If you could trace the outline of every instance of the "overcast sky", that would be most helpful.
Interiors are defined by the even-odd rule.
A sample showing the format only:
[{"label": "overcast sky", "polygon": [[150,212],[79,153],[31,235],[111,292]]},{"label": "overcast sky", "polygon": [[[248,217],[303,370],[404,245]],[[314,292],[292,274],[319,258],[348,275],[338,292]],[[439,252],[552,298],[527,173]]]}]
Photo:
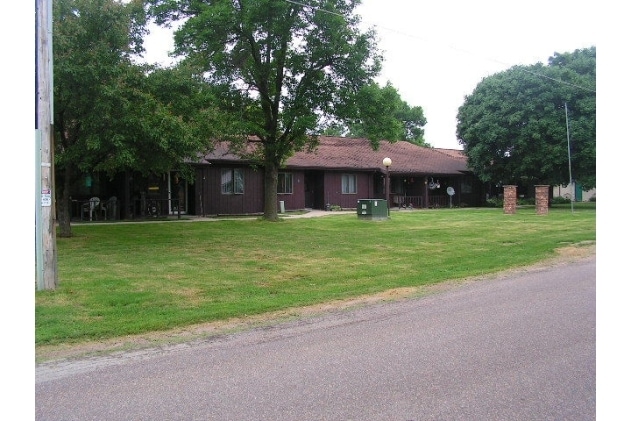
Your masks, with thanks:
[{"label": "overcast sky", "polygon": [[[383,85],[389,79],[409,106],[422,106],[428,123],[425,127],[425,139],[434,147],[461,149],[455,136],[457,111],[465,96],[471,93],[482,78],[520,64],[546,63],[548,58],[556,52],[568,52],[596,45],[595,2],[555,0],[507,1],[493,0],[448,0],[434,1],[412,0],[365,0],[357,10],[365,25],[375,27],[378,32],[380,48],[385,51],[382,75],[378,80]],[[147,61],[160,62],[166,59],[166,52],[173,47],[170,32],[156,30],[146,41]]]}]

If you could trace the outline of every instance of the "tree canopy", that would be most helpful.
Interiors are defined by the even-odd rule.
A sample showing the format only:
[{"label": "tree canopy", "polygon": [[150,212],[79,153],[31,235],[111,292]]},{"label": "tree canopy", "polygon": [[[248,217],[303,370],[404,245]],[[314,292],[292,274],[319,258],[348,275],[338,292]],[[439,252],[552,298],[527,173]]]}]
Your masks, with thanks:
[{"label": "tree canopy", "polygon": [[531,184],[569,184],[568,147],[568,131],[570,138],[572,177],[586,188],[596,187],[596,48],[592,47],[568,53],[555,53],[548,61],[547,65],[540,63],[528,66],[516,66],[483,79],[466,99],[458,112],[457,136],[468,158],[469,165],[482,181],[506,184],[526,183]]},{"label": "tree canopy", "polygon": [[388,81],[384,87],[380,87],[376,82],[371,82],[360,89],[354,100],[348,107],[341,121],[348,122],[333,122],[326,133],[368,138],[376,149],[380,140],[405,141],[422,146],[429,146],[424,139],[424,126],[427,122],[421,106],[412,107],[402,99],[397,89]]},{"label": "tree canopy", "polygon": [[206,138],[198,135],[203,127],[207,135],[212,121],[208,116],[221,116],[213,109],[215,101],[209,86],[203,80],[191,78],[191,72],[184,69],[156,69],[151,66],[134,64],[132,58],[143,52],[142,39],[146,32],[146,13],[143,0],[124,3],[114,0],[56,0],[53,4],[53,40],[55,159],[61,236],[70,236],[68,206],[70,181],[78,175],[102,172],[113,176],[117,172],[132,170],[144,173],[161,173],[177,167],[185,158],[193,156],[204,149]]},{"label": "tree canopy", "polygon": [[223,88],[235,104],[241,107],[239,114],[241,140],[245,141],[251,135],[258,140],[259,148],[254,156],[265,169],[265,194],[264,217],[269,220],[277,220],[277,185],[278,171],[285,161],[297,151],[318,145],[316,135],[330,118],[347,110],[362,86],[370,82],[380,69],[381,58],[375,46],[374,31],[361,32],[358,25],[360,21],[354,10],[360,4],[360,0],[306,0],[300,3],[281,0],[150,0],[152,12],[157,23],[168,25],[176,21],[183,23],[174,33],[175,54],[184,57],[184,62],[196,67],[212,84]]}]

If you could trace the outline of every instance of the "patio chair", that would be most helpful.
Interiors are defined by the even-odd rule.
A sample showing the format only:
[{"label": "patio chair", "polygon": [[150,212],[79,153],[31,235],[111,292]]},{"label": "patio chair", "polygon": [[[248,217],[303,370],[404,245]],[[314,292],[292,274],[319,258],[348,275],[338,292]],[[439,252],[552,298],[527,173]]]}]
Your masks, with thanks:
[{"label": "patio chair", "polygon": [[83,215],[87,213],[89,216],[89,221],[93,221],[93,214],[99,205],[100,201],[101,200],[97,197],[91,197],[88,202],[84,203],[82,206],[82,218],[83,220]]},{"label": "patio chair", "polygon": [[117,199],[114,195],[108,199],[108,200],[101,203],[101,207],[100,207],[104,220],[107,220],[108,212],[112,218],[117,219],[115,216],[116,212],[116,205]]}]

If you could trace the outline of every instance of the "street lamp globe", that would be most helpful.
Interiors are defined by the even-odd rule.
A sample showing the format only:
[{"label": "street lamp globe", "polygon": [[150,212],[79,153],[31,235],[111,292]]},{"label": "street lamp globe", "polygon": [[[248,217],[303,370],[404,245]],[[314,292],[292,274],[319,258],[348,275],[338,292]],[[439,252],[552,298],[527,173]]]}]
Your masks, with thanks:
[{"label": "street lamp globe", "polygon": [[389,167],[391,166],[392,162],[392,161],[389,157],[385,157],[383,160],[383,165],[388,168]]}]

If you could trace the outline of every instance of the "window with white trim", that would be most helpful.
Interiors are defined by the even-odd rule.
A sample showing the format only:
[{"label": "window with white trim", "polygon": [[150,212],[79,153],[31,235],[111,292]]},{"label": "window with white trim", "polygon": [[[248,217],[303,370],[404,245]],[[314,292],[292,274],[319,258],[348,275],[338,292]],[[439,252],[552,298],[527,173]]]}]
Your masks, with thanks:
[{"label": "window with white trim", "polygon": [[244,194],[244,177],[243,170],[238,168],[232,169],[221,169],[221,190],[222,194]]},{"label": "window with white trim", "polygon": [[357,194],[357,179],[356,175],[352,174],[343,174],[342,177],[342,194]]},{"label": "window with white trim", "polygon": [[278,177],[277,194],[293,194],[293,173],[279,173]]}]

